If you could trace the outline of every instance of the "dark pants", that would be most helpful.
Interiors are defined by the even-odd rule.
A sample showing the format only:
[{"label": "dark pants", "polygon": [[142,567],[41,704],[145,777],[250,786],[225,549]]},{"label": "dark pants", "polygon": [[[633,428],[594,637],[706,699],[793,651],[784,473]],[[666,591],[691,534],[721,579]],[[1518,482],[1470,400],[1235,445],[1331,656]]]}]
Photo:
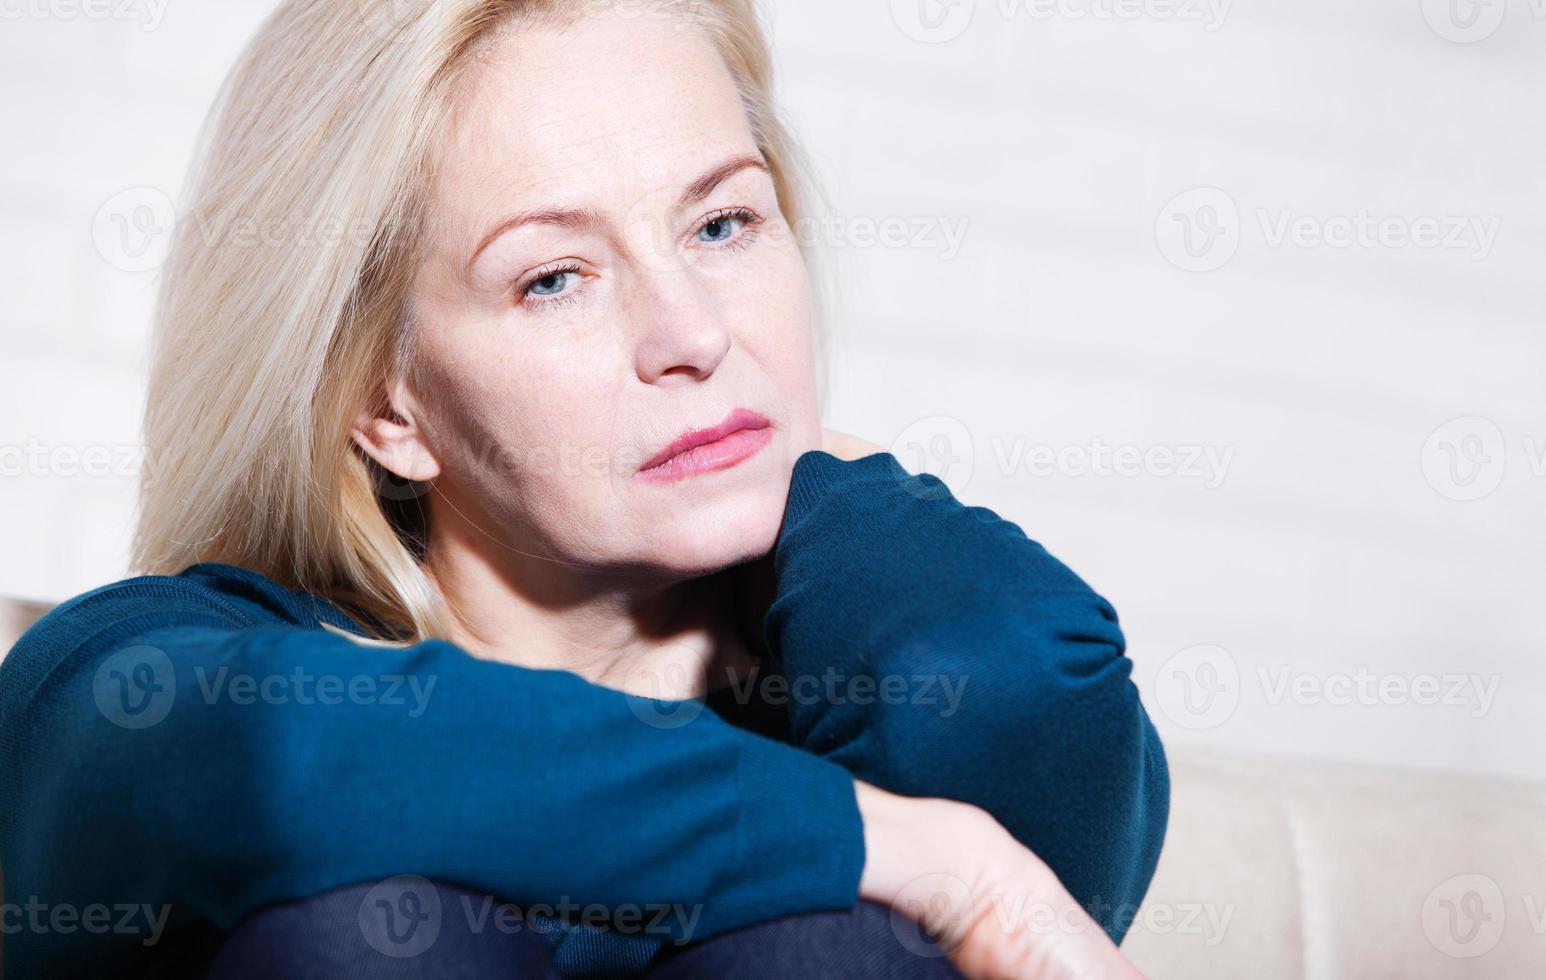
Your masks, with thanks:
[{"label": "dark pants", "polygon": [[[265,909],[248,918],[222,943],[207,980],[271,980],[277,978],[344,980],[493,980],[559,980],[544,938],[531,928],[489,928],[489,918],[476,925],[467,914],[430,914],[438,898],[438,909],[498,907],[498,903],[456,886],[434,883],[434,896],[421,887],[412,895],[385,893],[370,884],[347,886],[306,900]],[[937,980],[960,977],[936,946],[884,906],[862,901],[851,910],[803,914],[765,922],[685,945],[666,944],[642,976],[655,980],[732,977],[753,980],[784,980],[789,977],[840,978],[849,980]],[[392,934],[372,934],[379,926],[367,921],[369,908],[381,903],[400,927]],[[414,934],[413,920],[435,923],[435,929]]]}]

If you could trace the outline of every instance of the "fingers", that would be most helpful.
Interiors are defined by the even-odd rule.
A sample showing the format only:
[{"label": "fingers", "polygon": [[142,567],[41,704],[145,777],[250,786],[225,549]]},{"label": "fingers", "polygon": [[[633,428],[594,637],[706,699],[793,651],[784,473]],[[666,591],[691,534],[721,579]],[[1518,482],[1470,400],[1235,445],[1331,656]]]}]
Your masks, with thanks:
[{"label": "fingers", "polygon": [[952,953],[952,960],[964,975],[976,980],[1080,980],[1091,976],[1120,980],[1142,980],[1142,974],[1128,962],[1101,928],[1051,874],[1037,866],[1016,877],[1012,876],[986,888],[973,903],[973,919],[962,940]]}]

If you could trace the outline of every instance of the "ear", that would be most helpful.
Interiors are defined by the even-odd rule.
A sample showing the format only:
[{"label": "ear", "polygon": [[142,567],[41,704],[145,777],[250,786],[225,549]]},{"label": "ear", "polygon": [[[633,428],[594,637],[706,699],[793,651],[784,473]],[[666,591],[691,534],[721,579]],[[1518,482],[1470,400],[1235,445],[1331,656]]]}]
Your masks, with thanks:
[{"label": "ear", "polygon": [[441,473],[440,463],[425,439],[425,434],[418,421],[423,415],[404,378],[398,378],[357,416],[351,430],[352,439],[372,458],[386,470],[404,481],[427,482],[436,479]]}]

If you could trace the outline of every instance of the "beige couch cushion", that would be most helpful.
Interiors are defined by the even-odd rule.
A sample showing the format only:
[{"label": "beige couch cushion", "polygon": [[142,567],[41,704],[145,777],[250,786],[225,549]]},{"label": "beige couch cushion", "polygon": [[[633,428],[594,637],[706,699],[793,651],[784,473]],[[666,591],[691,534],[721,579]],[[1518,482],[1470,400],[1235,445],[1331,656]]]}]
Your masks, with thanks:
[{"label": "beige couch cushion", "polygon": [[1463,980],[1538,980],[1546,976],[1546,787],[1397,770],[1170,748],[1173,814],[1154,882],[1122,949],[1155,980],[1250,977],[1254,980]]},{"label": "beige couch cushion", "polygon": [[0,660],[6,655],[22,633],[51,607],[47,604],[0,598]]}]

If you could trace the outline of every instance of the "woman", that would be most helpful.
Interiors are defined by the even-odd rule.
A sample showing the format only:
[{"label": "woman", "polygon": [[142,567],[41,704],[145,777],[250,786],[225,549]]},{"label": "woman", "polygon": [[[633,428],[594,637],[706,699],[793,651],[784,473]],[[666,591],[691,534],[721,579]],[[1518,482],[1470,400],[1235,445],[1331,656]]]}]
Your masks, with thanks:
[{"label": "woman", "polygon": [[527,0],[287,0],[258,33],[223,92],[164,280],[146,422],[147,462],[133,577],[75,597],[32,628],[0,667],[0,830],[6,893],[48,908],[120,908],[122,929],[63,928],[45,913],[6,938],[8,974],[413,975],[545,975],[787,975],[1136,976],[1117,950],[1158,861],[1169,796],[1163,751],[1138,699],[1112,607],[1013,525],[867,444],[819,428],[812,280],[796,233],[802,213],[794,149],[771,108],[768,52],[749,0],[656,4]]}]

